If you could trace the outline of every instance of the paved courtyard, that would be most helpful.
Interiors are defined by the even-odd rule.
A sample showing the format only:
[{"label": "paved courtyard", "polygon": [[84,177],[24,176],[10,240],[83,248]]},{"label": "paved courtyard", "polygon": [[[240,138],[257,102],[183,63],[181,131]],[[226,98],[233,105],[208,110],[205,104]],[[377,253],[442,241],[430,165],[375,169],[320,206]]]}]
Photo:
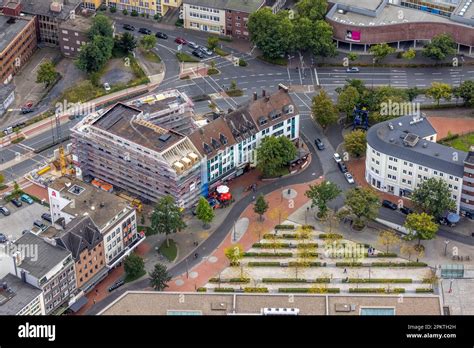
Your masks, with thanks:
[{"label": "paved courtyard", "polygon": [[29,230],[33,228],[33,222],[36,220],[41,220],[44,224],[48,224],[47,222],[41,219],[41,215],[46,212],[50,212],[48,208],[37,203],[30,205],[24,202],[21,208],[17,208],[11,203],[4,205],[11,211],[11,215],[7,216],[0,215],[0,232],[6,235],[9,240],[15,240],[19,238],[24,230]]}]

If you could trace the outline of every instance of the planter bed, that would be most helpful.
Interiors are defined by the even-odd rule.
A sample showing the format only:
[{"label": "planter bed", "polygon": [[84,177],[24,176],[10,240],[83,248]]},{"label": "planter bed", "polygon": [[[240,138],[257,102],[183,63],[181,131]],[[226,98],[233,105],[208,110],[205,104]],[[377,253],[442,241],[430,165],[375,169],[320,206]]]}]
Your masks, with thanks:
[{"label": "planter bed", "polygon": [[235,292],[235,289],[233,288],[214,288],[213,291],[216,292]]},{"label": "planter bed", "polygon": [[244,292],[247,293],[267,293],[269,292],[268,288],[260,288],[250,287],[246,287],[245,289],[244,287]]},{"label": "planter bed", "polygon": [[246,252],[245,254],[244,252],[244,257],[269,257],[267,258],[276,257],[292,257],[293,255],[293,253],[289,252],[271,253],[263,252],[258,253],[256,252]]},{"label": "planter bed", "polygon": [[341,289],[337,288],[329,288],[321,289],[301,288],[279,288],[278,291],[280,293],[339,293]]},{"label": "planter bed", "polygon": [[246,265],[249,267],[281,267],[280,262],[250,262]]},{"label": "planter bed", "polygon": [[343,282],[348,283],[413,283],[412,279],[391,279],[373,278],[369,279],[365,278],[361,279],[353,278],[349,278],[348,281],[343,280]]},{"label": "planter bed", "polygon": [[294,230],[295,228],[295,226],[293,225],[276,225],[274,229],[277,230]]},{"label": "planter bed", "polygon": [[433,293],[433,289],[423,288],[418,288],[414,291],[416,291],[416,293]]},{"label": "planter bed", "polygon": [[[297,234],[296,233],[292,234],[288,234],[282,233],[284,234],[266,234],[262,237],[265,239],[271,239],[274,237],[277,239],[299,239]],[[309,238],[303,238],[306,239],[311,239]],[[302,238],[301,240],[303,240]]]},{"label": "planter bed", "polygon": [[321,239],[325,239],[329,238],[330,235],[336,236],[340,239],[344,239],[343,235],[334,233],[335,234],[320,234],[318,237]]},{"label": "planter bed", "polygon": [[[220,283],[249,283],[251,279],[247,278],[231,278],[229,279],[220,279]],[[214,278],[216,277],[209,279],[209,283],[219,283],[219,278]]]},{"label": "planter bed", "polygon": [[395,288],[388,291],[384,288],[349,288],[349,293],[383,293],[387,294],[394,293],[404,293],[406,289],[402,288]]},{"label": "planter bed", "polygon": [[[311,262],[310,261],[309,266],[305,266],[307,267],[325,267],[326,265],[326,263],[316,262]],[[292,261],[288,263],[289,268],[290,267],[296,267],[297,263],[300,264],[300,268],[301,267],[305,267],[301,265],[302,264],[295,261]]]}]

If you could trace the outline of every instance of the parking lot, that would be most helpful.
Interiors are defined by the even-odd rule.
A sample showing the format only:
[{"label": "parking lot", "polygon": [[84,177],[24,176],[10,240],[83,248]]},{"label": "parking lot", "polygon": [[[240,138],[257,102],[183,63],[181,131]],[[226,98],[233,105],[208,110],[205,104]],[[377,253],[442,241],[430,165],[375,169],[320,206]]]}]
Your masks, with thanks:
[{"label": "parking lot", "polygon": [[40,217],[44,212],[49,212],[49,208],[40,204],[36,203],[30,205],[24,202],[21,207],[17,208],[11,203],[6,204],[2,200],[2,205],[6,207],[11,213],[8,217],[0,214],[0,232],[7,236],[8,240],[12,241],[18,239],[22,235],[22,231],[33,229],[33,222],[36,220],[40,220],[46,225],[50,225]]}]

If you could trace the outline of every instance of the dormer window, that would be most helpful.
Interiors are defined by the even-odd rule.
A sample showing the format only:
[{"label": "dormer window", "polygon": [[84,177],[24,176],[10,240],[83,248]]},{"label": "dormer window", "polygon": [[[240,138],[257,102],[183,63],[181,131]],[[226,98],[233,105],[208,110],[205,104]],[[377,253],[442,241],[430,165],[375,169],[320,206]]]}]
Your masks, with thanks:
[{"label": "dormer window", "polygon": [[294,113],[294,106],[290,104],[289,105],[285,105],[283,108],[283,113],[288,114]]},{"label": "dormer window", "polygon": [[280,117],[281,116],[281,112],[279,111],[274,110],[269,113],[269,118],[272,120],[274,120]]},{"label": "dormer window", "polygon": [[228,142],[228,140],[226,136],[221,133],[219,134],[220,142],[224,145],[226,145]]},{"label": "dormer window", "polygon": [[262,126],[268,123],[268,121],[266,117],[262,116],[260,117],[259,117],[258,121],[260,126]]}]

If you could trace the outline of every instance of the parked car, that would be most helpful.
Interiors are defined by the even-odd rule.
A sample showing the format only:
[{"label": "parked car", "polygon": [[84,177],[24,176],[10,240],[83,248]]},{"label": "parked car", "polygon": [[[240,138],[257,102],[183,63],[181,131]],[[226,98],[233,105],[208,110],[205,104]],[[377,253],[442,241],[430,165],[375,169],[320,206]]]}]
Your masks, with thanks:
[{"label": "parked car", "polygon": [[31,101],[26,102],[23,106],[23,108],[32,108],[33,106],[33,102]]},{"label": "parked car", "polygon": [[34,108],[30,107],[32,108],[22,107],[21,109],[21,113],[24,114],[30,113],[34,111]]},{"label": "parked car", "polygon": [[384,200],[383,199],[382,206],[393,210],[397,210],[397,205],[394,203],[388,200]]},{"label": "parked car", "polygon": [[10,211],[5,207],[4,206],[0,206],[0,213],[4,215],[4,216],[8,216],[10,215]]},{"label": "parked car", "polygon": [[6,243],[7,241],[7,237],[2,233],[0,233],[0,243]]},{"label": "parked car", "polygon": [[355,67],[350,67],[346,69],[346,72],[349,73],[356,73],[360,71],[359,68]]},{"label": "parked car", "polygon": [[124,280],[119,280],[109,287],[109,292],[111,292],[116,289],[120,287],[125,284]]},{"label": "parked car", "polygon": [[20,207],[22,206],[22,202],[18,199],[15,198],[11,200],[12,204],[16,206],[16,207]]},{"label": "parked car", "polygon": [[29,204],[33,204],[34,202],[32,198],[26,194],[24,194],[20,197],[21,201],[25,202]]},{"label": "parked car", "polygon": [[208,48],[203,46],[200,46],[197,48],[205,54],[209,56],[212,56],[213,54],[213,52],[209,49]]},{"label": "parked car", "polygon": [[347,180],[349,184],[354,184],[355,182],[352,175],[348,172],[346,172],[344,173],[346,180]]},{"label": "parked car", "polygon": [[187,43],[188,47],[193,48],[191,49],[195,49],[199,48],[199,44],[198,46],[195,42],[189,41]]},{"label": "parked car", "polygon": [[107,92],[111,90],[111,88],[109,84],[110,83],[105,82],[103,86],[104,86],[105,91],[107,91]]},{"label": "parked car", "polygon": [[340,161],[339,163],[338,161],[338,166],[341,172],[344,174],[348,172],[348,170],[344,162]]},{"label": "parked car", "polygon": [[174,41],[179,44],[186,45],[187,43],[187,42],[184,38],[178,37],[174,40]]},{"label": "parked car", "polygon": [[168,39],[168,35],[162,32],[158,32],[154,35],[158,38],[164,39]]},{"label": "parked car", "polygon": [[341,158],[339,154],[337,153],[336,152],[333,156],[333,157],[336,162],[337,163],[341,162]]},{"label": "parked car", "polygon": [[123,29],[131,31],[134,31],[135,29],[135,27],[131,25],[127,24],[123,24]]},{"label": "parked car", "polygon": [[152,31],[146,28],[139,28],[138,32],[146,35],[151,35],[152,33]]},{"label": "parked car", "polygon": [[192,53],[195,56],[201,59],[204,58],[204,54],[199,50],[195,49],[197,50],[193,50]]},{"label": "parked car", "polygon": [[39,220],[35,220],[33,224],[36,227],[42,229],[42,230],[46,228],[46,226],[43,222]]},{"label": "parked car", "polygon": [[315,145],[317,146],[318,150],[324,150],[325,148],[324,143],[320,140],[322,139],[316,138],[315,141]]},{"label": "parked car", "polygon": [[402,213],[407,215],[413,213],[413,210],[407,207],[404,207],[404,206],[400,208],[400,210]]},{"label": "parked car", "polygon": [[44,213],[41,215],[42,219],[43,219],[49,222],[50,223],[52,223],[52,219],[50,214],[48,213]]}]

